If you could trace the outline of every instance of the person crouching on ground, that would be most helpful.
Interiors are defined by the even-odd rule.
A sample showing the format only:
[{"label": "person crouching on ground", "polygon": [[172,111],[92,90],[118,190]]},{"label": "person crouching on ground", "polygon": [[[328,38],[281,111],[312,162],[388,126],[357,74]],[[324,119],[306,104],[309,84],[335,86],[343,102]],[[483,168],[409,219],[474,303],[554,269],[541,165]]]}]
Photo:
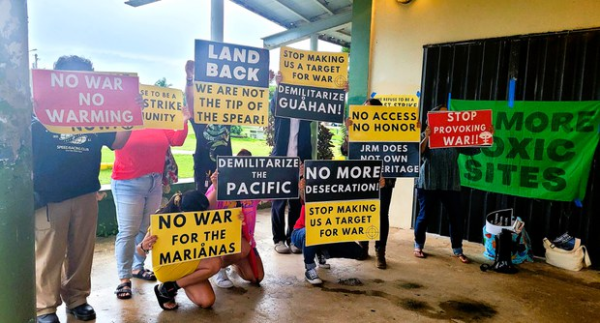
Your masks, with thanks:
[{"label": "person crouching on ground", "polygon": [[[214,303],[216,298],[212,287],[208,279],[218,272],[221,267],[222,261],[220,257],[215,257],[159,266],[154,266],[153,269],[156,278],[163,283],[155,285],[154,290],[160,307],[164,310],[174,310],[178,308],[175,298],[179,289],[183,288],[189,299],[195,304],[203,308],[210,308]],[[209,203],[206,197],[200,191],[189,191],[183,194],[177,192],[164,207],[156,212],[160,214],[168,213],[185,212],[204,211],[208,209]],[[144,256],[152,249],[158,237],[148,232],[140,244],[137,245],[137,253]]]}]

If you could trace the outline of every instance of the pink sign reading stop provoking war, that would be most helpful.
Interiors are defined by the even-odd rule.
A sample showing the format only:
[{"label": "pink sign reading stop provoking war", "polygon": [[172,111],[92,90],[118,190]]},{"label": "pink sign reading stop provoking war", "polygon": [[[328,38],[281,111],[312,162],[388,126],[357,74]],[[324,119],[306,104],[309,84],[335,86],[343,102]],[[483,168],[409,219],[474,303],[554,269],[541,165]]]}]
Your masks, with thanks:
[{"label": "pink sign reading stop provoking war", "polygon": [[138,77],[122,73],[110,73],[46,70],[32,70],[32,77],[34,106],[35,114],[42,124],[52,126],[84,126],[88,127],[111,126],[134,126],[143,124],[141,107],[137,102],[139,90],[139,82]]},{"label": "pink sign reading stop provoking war", "polygon": [[428,112],[428,125],[431,131],[429,142],[429,148],[435,148],[464,147],[477,146],[490,146],[493,144],[492,123],[492,110],[472,110],[466,111]]}]

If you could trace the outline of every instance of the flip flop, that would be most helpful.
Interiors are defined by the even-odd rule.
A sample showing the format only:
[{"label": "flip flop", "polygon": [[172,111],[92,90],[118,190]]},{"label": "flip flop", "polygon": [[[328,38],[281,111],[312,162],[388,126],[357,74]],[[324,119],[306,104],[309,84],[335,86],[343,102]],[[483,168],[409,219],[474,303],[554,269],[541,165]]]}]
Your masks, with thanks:
[{"label": "flip flop", "polygon": [[463,254],[459,254],[457,255],[453,255],[456,257],[463,263],[465,264],[469,264],[471,261]]},{"label": "flip flop", "polygon": [[140,269],[136,274],[132,273],[132,277],[133,277],[144,280],[151,281],[155,281],[157,280],[154,274],[151,270],[147,269]]},{"label": "flip flop", "polygon": [[421,249],[415,249],[414,252],[414,256],[418,258],[426,258],[426,256],[422,251]]},{"label": "flip flop", "polygon": [[[175,298],[176,292],[172,296],[167,294],[166,295],[161,292],[161,288],[158,286],[162,286],[162,284],[159,284],[155,285],[154,290],[158,302],[160,307],[164,310],[168,311],[172,310],[176,310],[178,308],[178,304],[175,302]],[[170,302],[171,302],[175,303],[175,307],[171,308],[165,307],[164,304]]]}]

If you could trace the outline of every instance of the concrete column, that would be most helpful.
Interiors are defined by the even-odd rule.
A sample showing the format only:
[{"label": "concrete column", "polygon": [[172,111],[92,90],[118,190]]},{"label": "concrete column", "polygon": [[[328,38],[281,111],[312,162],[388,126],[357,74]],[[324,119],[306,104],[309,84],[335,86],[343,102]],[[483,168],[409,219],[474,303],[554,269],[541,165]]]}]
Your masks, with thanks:
[{"label": "concrete column", "polygon": [[211,41],[223,42],[224,36],[223,38],[224,32],[224,4],[223,0],[211,0]]},{"label": "concrete column", "polygon": [[[312,158],[316,160],[317,159],[318,147],[318,136],[319,122],[315,122],[317,121],[311,123],[311,141],[313,150],[312,154]],[[318,51],[318,35],[316,34],[312,34],[310,38],[310,50],[313,51]]]},{"label": "concrete column", "polygon": [[369,94],[370,49],[371,37],[372,5],[373,0],[353,1],[352,16],[352,42],[350,51],[349,74],[349,86],[348,105],[361,105],[365,100]]},{"label": "concrete column", "polygon": [[1,284],[0,303],[0,322],[34,322],[36,317],[35,288],[34,231],[31,138],[30,124],[32,108],[29,81],[27,2],[22,0],[0,0],[0,51],[0,178],[2,183],[0,187],[0,258],[2,262],[0,269]]}]

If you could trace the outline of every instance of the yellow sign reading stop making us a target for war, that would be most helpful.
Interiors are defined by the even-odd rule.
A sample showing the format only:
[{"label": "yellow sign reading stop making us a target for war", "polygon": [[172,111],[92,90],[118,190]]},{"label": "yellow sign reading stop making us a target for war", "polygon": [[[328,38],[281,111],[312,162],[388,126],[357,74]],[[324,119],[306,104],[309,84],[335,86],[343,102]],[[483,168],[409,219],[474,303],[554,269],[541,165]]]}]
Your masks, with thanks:
[{"label": "yellow sign reading stop making us a target for war", "polygon": [[342,89],[347,85],[348,65],[348,54],[340,52],[323,52],[299,50],[287,47],[281,48],[280,63],[280,70],[282,74],[283,83],[308,86],[321,88]]},{"label": "yellow sign reading stop making us a target for war", "polygon": [[332,243],[373,240],[379,240],[380,236],[380,200],[375,200],[360,200],[329,202],[316,202],[306,203],[306,212],[305,216],[306,226],[306,246]]},{"label": "yellow sign reading stop making us a target for war", "polygon": [[155,214],[151,216],[151,233],[158,238],[152,249],[152,258],[153,266],[160,266],[206,258],[216,257],[241,252],[241,208],[208,211],[162,214]]},{"label": "yellow sign reading stop making us a target for war", "polygon": [[397,142],[419,142],[420,138],[420,130],[418,127],[418,107],[369,106],[362,106],[354,105],[350,106],[349,117],[352,121],[352,126],[349,127],[349,140],[355,142],[388,142],[392,141]]}]

